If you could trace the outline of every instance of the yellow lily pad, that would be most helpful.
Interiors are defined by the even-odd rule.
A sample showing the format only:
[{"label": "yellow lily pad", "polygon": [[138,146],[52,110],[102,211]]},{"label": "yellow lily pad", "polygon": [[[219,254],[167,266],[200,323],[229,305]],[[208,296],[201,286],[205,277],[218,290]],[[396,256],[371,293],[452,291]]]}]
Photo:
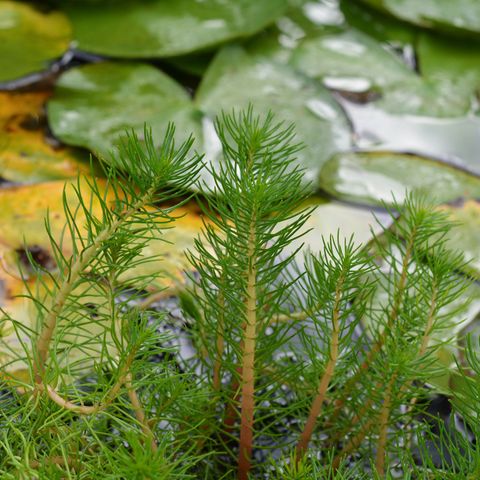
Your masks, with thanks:
[{"label": "yellow lily pad", "polygon": [[75,177],[80,172],[88,173],[89,169],[87,153],[81,150],[63,146],[55,147],[47,142],[45,136],[46,119],[42,107],[50,95],[49,91],[23,93],[17,92],[0,92],[0,177],[8,181],[21,182],[32,182]]},{"label": "yellow lily pad", "polygon": [[[29,346],[30,342],[29,335],[25,333],[18,336],[10,317],[28,328],[35,328],[37,319],[33,303],[29,299],[19,296],[28,292],[21,276],[28,277],[28,266],[23,265],[24,271],[20,272],[18,266],[27,263],[27,249],[34,258],[47,268],[53,270],[55,266],[48,236],[45,229],[44,220],[48,209],[50,220],[51,233],[56,239],[60,237],[65,221],[62,199],[63,189],[73,210],[76,203],[75,193],[69,182],[54,181],[41,184],[7,187],[0,190],[0,203],[3,207],[0,211],[0,307],[8,314],[0,319],[0,376],[11,376],[23,378],[28,371],[23,344]],[[174,215],[179,217],[174,227],[163,231],[161,237],[152,232],[152,239],[141,253],[145,257],[159,257],[158,261],[136,266],[122,277],[127,286],[135,276],[154,275],[159,272],[166,273],[151,285],[152,291],[184,280],[184,270],[188,268],[185,256],[185,250],[193,247],[193,241],[198,234],[203,223],[197,207],[192,204],[177,209]],[[62,340],[62,344],[70,345],[60,356],[64,363],[73,361],[77,364],[87,364],[101,355],[100,345],[76,347],[85,341],[86,327],[78,328],[77,324],[85,323],[85,312],[78,312],[81,318]],[[93,338],[105,330],[105,325],[92,323],[92,330],[88,330]],[[71,240],[65,238],[62,244],[65,255],[70,255],[72,246]],[[86,297],[81,301],[87,308],[89,303],[96,304],[95,296],[90,300]],[[96,216],[101,216],[100,206],[94,202],[92,208]],[[35,278],[32,274],[27,280],[29,286],[35,286]],[[80,214],[77,221],[80,226],[85,222]],[[104,183],[99,179],[100,188],[104,188]],[[80,186],[85,187],[85,179]]]}]

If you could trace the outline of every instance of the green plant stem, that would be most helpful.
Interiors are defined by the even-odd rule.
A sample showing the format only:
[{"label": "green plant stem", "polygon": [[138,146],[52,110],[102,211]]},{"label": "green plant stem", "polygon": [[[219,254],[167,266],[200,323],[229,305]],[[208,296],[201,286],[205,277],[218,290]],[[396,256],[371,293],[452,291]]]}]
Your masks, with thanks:
[{"label": "green plant stem", "polygon": [[125,385],[127,389],[128,395],[134,411],[136,418],[140,425],[145,436],[149,441],[150,447],[153,452],[157,451],[158,447],[153,433],[149,425],[149,423],[142,405],[137,393],[132,385],[132,378],[130,372],[126,377]]},{"label": "green plant stem", "polygon": [[367,435],[377,419],[378,417],[374,416],[365,422],[365,423],[357,433],[357,434],[350,439],[343,447],[341,451],[335,456],[332,462],[332,467],[335,471],[339,466],[343,458],[347,455],[356,450]]},{"label": "green plant stem", "polygon": [[221,290],[218,294],[218,306],[220,315],[217,322],[216,339],[216,356],[213,369],[213,387],[214,391],[219,392],[221,385],[221,372],[222,362],[224,350],[224,332],[225,326],[224,309],[225,305],[224,296]]},{"label": "green plant stem", "polygon": [[247,286],[246,309],[246,322],[244,331],[242,355],[242,372],[241,405],[240,409],[241,413],[240,438],[239,448],[238,471],[238,480],[248,480],[249,472],[251,468],[251,457],[253,446],[253,433],[255,400],[254,396],[255,384],[255,359],[257,319],[257,302],[256,281],[257,275],[255,257],[255,218],[251,220],[248,242],[248,265]]},{"label": "green plant stem", "polygon": [[81,415],[90,415],[98,413],[108,407],[118,394],[122,386],[126,383],[129,373],[128,373],[137,351],[135,348],[127,357],[124,365],[121,369],[121,372],[117,381],[110,389],[107,394],[104,401],[91,406],[79,405],[74,403],[63,397],[51,386],[49,384],[45,385],[42,383],[36,385],[35,388],[39,391],[46,391],[51,400],[61,407]]},{"label": "green plant stem", "polygon": [[388,317],[388,321],[384,329],[380,334],[377,339],[368,351],[366,357],[355,374],[346,382],[342,392],[342,398],[335,402],[335,408],[329,421],[330,424],[335,424],[345,402],[361,375],[364,374],[381,350],[388,334],[398,317],[400,307],[405,291],[408,271],[408,267],[412,257],[414,244],[417,234],[417,228],[413,228],[410,236],[407,245],[402,261],[402,268],[399,280],[395,290],[394,303]]},{"label": "green plant stem", "polygon": [[57,321],[69,296],[74,288],[77,280],[81,274],[97,254],[103,243],[120,227],[123,222],[139,210],[149,202],[154,194],[155,189],[150,189],[130,208],[117,218],[109,225],[101,230],[91,245],[84,250],[75,261],[70,269],[68,277],[59,289],[51,307],[47,314],[39,335],[36,345],[36,353],[33,368],[34,380],[36,384],[41,384],[43,380],[43,375],[49,352],[50,345],[56,327]]},{"label": "green plant stem", "polygon": [[325,371],[319,383],[316,395],[312,403],[310,410],[309,415],[296,447],[296,462],[300,462],[306,451],[315,427],[315,425],[320,414],[326,397],[329,385],[334,373],[339,351],[339,339],[340,327],[339,323],[340,311],[340,306],[343,284],[343,276],[341,276],[336,286],[335,299],[333,310],[332,329],[332,336],[330,346],[329,359],[326,366]]},{"label": "green plant stem", "polygon": [[379,439],[378,437],[375,465],[376,470],[379,477],[385,477],[385,468],[386,452],[388,437],[388,433],[389,419],[392,406],[392,391],[397,375],[398,374],[394,373],[387,385],[384,397],[382,408],[380,412],[379,419],[380,426],[379,431]]}]

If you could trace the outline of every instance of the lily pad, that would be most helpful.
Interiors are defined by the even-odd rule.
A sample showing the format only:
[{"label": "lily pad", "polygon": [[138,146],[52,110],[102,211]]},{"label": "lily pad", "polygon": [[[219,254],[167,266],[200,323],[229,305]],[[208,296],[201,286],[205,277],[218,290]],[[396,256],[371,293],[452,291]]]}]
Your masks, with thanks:
[{"label": "lily pad", "polygon": [[253,104],[257,113],[272,111],[279,120],[295,123],[296,140],[303,143],[305,147],[297,156],[298,163],[307,169],[306,180],[315,180],[321,166],[333,153],[351,147],[351,132],[348,119],[330,93],[320,84],[294,71],[291,67],[250,55],[243,48],[236,46],[228,46],[221,50],[210,66],[197,92],[196,103],[208,116],[213,117],[222,111],[229,111],[246,107],[249,103]]},{"label": "lily pad", "polygon": [[468,200],[463,202],[442,206],[441,209],[447,211],[451,220],[455,222],[454,228],[449,232],[448,237],[449,246],[453,249],[461,250],[464,254],[465,260],[469,262],[466,267],[467,273],[473,275],[476,279],[480,280],[480,202],[475,200]]},{"label": "lily pad", "polygon": [[[28,251],[48,268],[54,268],[53,259],[49,238],[46,232],[44,220],[48,209],[50,217],[50,227],[53,238],[59,239],[65,223],[62,195],[65,186],[66,197],[74,211],[77,197],[68,182],[56,181],[34,185],[16,186],[0,188],[0,204],[4,206],[0,211],[0,223],[2,227],[0,234],[0,245],[3,250],[3,258],[7,258],[14,269],[18,260],[27,256],[22,252]],[[179,217],[175,223],[175,228],[165,230],[161,237],[152,235],[151,241],[142,254],[146,257],[159,256],[162,260],[155,264],[147,264],[137,267],[122,278],[127,282],[134,275],[146,275],[161,271],[171,279],[183,280],[183,272],[187,266],[184,254],[185,250],[193,247],[193,240],[200,231],[203,222],[196,207],[189,205],[175,210],[175,215]],[[71,254],[72,248],[71,241],[66,237],[62,243],[63,253],[67,256]],[[101,217],[101,206],[94,201],[91,208],[96,216]],[[153,289],[160,285],[169,284],[170,280],[159,279],[159,285],[152,285]],[[79,214],[77,223],[80,227],[86,220]],[[86,182],[82,181],[83,188],[87,191]],[[114,201],[114,196],[109,194],[108,198]],[[105,184],[98,180],[100,187]]]},{"label": "lily pad", "polygon": [[397,45],[402,45],[404,46],[413,44],[415,39],[416,33],[415,27],[409,24],[382,13],[373,9],[366,8],[362,4],[349,0],[343,0],[340,2],[341,10],[348,24],[352,27],[362,31],[372,37],[382,42],[388,42]]},{"label": "lily pad", "polygon": [[363,208],[325,199],[320,196],[316,195],[311,197],[304,207],[316,207],[300,231],[303,235],[287,247],[286,252],[292,253],[299,249],[297,261],[302,262],[302,255],[308,251],[314,254],[323,249],[323,240],[327,240],[332,234],[335,238],[338,234],[340,241],[352,238],[356,246],[366,245],[372,238],[374,234],[379,234],[384,227],[388,227],[391,220],[390,216],[383,212],[375,212],[368,208]]},{"label": "lily pad", "polygon": [[334,153],[351,146],[351,132],[348,119],[330,93],[317,82],[301,75],[288,66],[250,56],[241,48],[231,46],[221,51],[211,64],[193,102],[183,87],[152,66],[132,63],[122,64],[107,62],[71,69],[60,77],[53,99],[48,104],[49,121],[53,131],[63,142],[88,148],[96,154],[108,159],[127,129],[133,129],[141,136],[145,123],[152,127],[154,138],[161,138],[168,122],[175,121],[179,142],[193,133],[198,151],[206,151],[208,161],[216,162],[222,152],[212,124],[213,118],[223,110],[239,109],[253,102],[256,113],[272,110],[278,119],[296,123],[297,139],[307,147],[298,155],[298,162],[307,169],[307,180],[315,180],[322,163]]},{"label": "lily pad", "polygon": [[323,79],[329,87],[350,90],[350,85],[354,85],[353,89],[368,90],[374,87],[383,87],[398,81],[416,76],[399,57],[384,47],[378,42],[367,35],[355,30],[349,30],[341,33],[322,35],[304,40],[295,50],[290,61],[292,65],[310,77]]},{"label": "lily pad", "polygon": [[46,120],[43,113],[43,105],[50,96],[50,92],[14,93],[0,92],[0,132],[2,133],[0,141],[0,177],[6,180],[16,182],[32,182],[74,177],[80,172],[89,172],[88,156],[85,152],[63,146],[54,147],[45,139],[45,132]]},{"label": "lily pad", "polygon": [[26,3],[13,1],[1,1],[0,6],[0,82],[8,82],[24,76],[40,72],[48,68],[52,60],[62,55],[68,48],[71,37],[71,29],[68,19],[63,13],[56,11],[45,13],[38,10],[32,5]]},{"label": "lily pad", "polygon": [[361,0],[365,3],[389,13],[401,19],[423,27],[432,28],[436,28],[450,32],[480,34],[480,3],[476,0],[457,0],[453,1],[445,0]]},{"label": "lily pad", "polygon": [[100,8],[96,5],[87,4],[66,6],[65,9],[73,25],[75,39],[80,50],[111,57],[134,58],[171,57],[203,50],[236,38],[249,36],[259,31],[279,17],[287,7],[287,0],[205,0],[200,2],[195,0],[141,0],[124,2],[121,6],[107,3]]},{"label": "lily pad", "polygon": [[126,130],[135,130],[138,135],[142,137],[145,123],[152,127],[153,137],[157,139],[162,138],[168,123],[174,121],[177,131],[177,138],[180,142],[193,133],[196,139],[202,138],[199,132],[201,114],[195,110],[186,90],[165,74],[152,66],[144,64],[103,62],[71,69],[60,77],[53,97],[48,104],[48,116],[50,125],[55,135],[65,143],[88,148],[97,155],[108,159],[112,151],[121,142]]},{"label": "lily pad", "polygon": [[448,202],[465,198],[480,198],[480,177],[455,167],[429,158],[408,154],[380,151],[375,152],[357,152],[338,154],[324,165],[320,173],[319,182],[319,187],[334,197],[379,206],[382,202],[391,203],[393,196],[400,202],[404,199],[407,191],[413,191],[420,192],[430,197],[439,203]]}]

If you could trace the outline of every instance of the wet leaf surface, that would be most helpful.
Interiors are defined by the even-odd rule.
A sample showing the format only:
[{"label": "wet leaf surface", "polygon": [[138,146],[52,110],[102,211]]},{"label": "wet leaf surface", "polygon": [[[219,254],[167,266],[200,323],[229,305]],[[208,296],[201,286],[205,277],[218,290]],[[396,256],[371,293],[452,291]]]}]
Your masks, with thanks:
[{"label": "wet leaf surface", "polygon": [[265,27],[283,13],[287,6],[287,0],[265,0],[260,2],[255,0],[208,0],[200,2],[193,0],[164,1],[160,0],[141,0],[125,2],[120,8],[117,4],[106,4],[99,7],[95,5],[81,4],[67,6],[66,11],[73,25],[75,39],[80,50],[111,57],[136,58],[172,57],[206,49],[235,38],[249,36]]},{"label": "wet leaf surface", "polygon": [[199,119],[201,115],[195,109],[186,90],[172,79],[155,67],[145,64],[104,62],[97,64],[91,64],[70,70],[61,76],[56,86],[55,94],[48,104],[48,115],[49,123],[55,135],[65,143],[84,147],[89,149],[97,155],[108,160],[115,146],[119,144],[127,131],[132,129],[142,138],[146,123],[152,128],[153,138],[161,139],[169,122],[175,122],[178,141],[182,141],[193,133],[196,138],[201,138]]},{"label": "wet leaf surface", "polygon": [[68,48],[71,37],[71,28],[67,17],[60,11],[43,12],[36,9],[34,4],[12,1],[1,1],[0,6],[0,82],[6,82],[47,69],[52,61],[63,54]]},{"label": "wet leaf surface", "polygon": [[475,0],[458,0],[454,1],[436,0],[361,0],[365,3],[414,24],[429,28],[437,28],[446,32],[469,33],[476,35],[480,35],[480,4]]},{"label": "wet leaf surface", "polygon": [[[211,118],[223,111],[229,111],[246,107],[250,103],[254,105],[257,113],[271,111],[280,119],[288,123],[296,123],[296,140],[303,143],[305,147],[297,156],[298,163],[306,169],[306,180],[314,180],[322,164],[336,151],[350,148],[351,142],[351,132],[348,120],[330,93],[318,83],[297,73],[287,66],[251,55],[240,47],[232,46],[221,50],[210,66],[197,92],[196,103]],[[217,152],[212,148],[206,155],[214,156]]]},{"label": "wet leaf surface", "polygon": [[8,181],[17,182],[33,182],[74,177],[80,172],[88,173],[89,169],[88,153],[63,146],[54,146],[46,139],[46,120],[43,110],[44,104],[51,94],[46,91],[28,93],[12,92],[0,92],[0,177]]},{"label": "wet leaf surface", "polygon": [[342,199],[373,205],[380,205],[384,202],[390,203],[393,195],[399,203],[405,196],[406,192],[416,192],[424,194],[439,203],[448,202],[466,198],[480,198],[480,177],[449,165],[429,158],[406,154],[378,151],[380,152],[363,152],[339,154],[327,162],[322,168],[319,179],[319,187],[332,196]]},{"label": "wet leaf surface", "polygon": [[213,118],[224,110],[239,109],[253,102],[258,113],[264,113],[271,110],[286,122],[294,122],[297,127],[297,139],[307,147],[298,154],[298,162],[307,169],[306,180],[314,180],[322,163],[333,153],[351,145],[351,133],[348,120],[329,92],[319,84],[298,74],[289,67],[251,57],[241,47],[229,47],[220,52],[209,68],[193,102],[183,87],[154,67],[143,64],[119,64],[108,62],[81,67],[68,71],[60,78],[53,98],[48,105],[49,121],[53,131],[63,142],[88,148],[96,154],[106,159],[128,129],[133,129],[142,136],[145,123],[152,127],[154,139],[161,139],[169,121],[175,121],[179,142],[192,133],[197,140],[195,146],[200,151],[205,151],[207,161],[218,161],[220,150],[213,126]]},{"label": "wet leaf surface", "polygon": [[330,88],[342,88],[347,90],[362,91],[377,87],[383,87],[415,76],[399,56],[388,50],[378,42],[367,35],[353,29],[337,34],[326,34],[306,39],[294,50],[290,63],[308,76],[315,78],[321,78]]}]

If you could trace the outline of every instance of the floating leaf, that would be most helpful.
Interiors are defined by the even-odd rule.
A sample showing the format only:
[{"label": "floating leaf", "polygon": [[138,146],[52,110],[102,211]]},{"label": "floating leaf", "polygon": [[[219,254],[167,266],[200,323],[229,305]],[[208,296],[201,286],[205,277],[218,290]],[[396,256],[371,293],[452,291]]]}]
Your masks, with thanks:
[{"label": "floating leaf", "polygon": [[349,30],[341,33],[320,35],[302,41],[294,51],[290,61],[292,65],[310,77],[323,79],[329,87],[350,90],[351,88],[362,91],[377,87],[383,87],[392,83],[415,76],[414,74],[401,59],[369,36],[354,30]]},{"label": "floating leaf", "polygon": [[312,196],[304,207],[315,207],[314,211],[301,230],[303,235],[287,247],[286,252],[292,253],[301,247],[299,254],[299,262],[302,256],[307,250],[315,254],[323,249],[323,240],[328,240],[331,235],[338,236],[340,240],[352,238],[356,245],[366,244],[372,239],[373,233],[379,234],[382,230],[381,222],[386,228],[390,222],[390,216],[381,212],[374,212],[370,209],[358,207],[334,201],[330,201],[318,196]]},{"label": "floating leaf", "polygon": [[249,36],[262,29],[282,14],[287,6],[287,0],[205,0],[200,2],[195,0],[177,0],[173,1],[155,0],[139,0],[134,2],[126,2],[121,5],[107,3],[101,6],[84,4],[70,5],[65,7],[74,29],[74,36],[80,50],[111,57],[134,58],[171,57],[203,50],[236,38]]},{"label": "floating leaf", "polygon": [[221,50],[210,66],[197,92],[196,103],[208,116],[213,117],[223,111],[243,108],[252,102],[256,112],[272,111],[278,119],[295,124],[296,140],[303,143],[306,147],[297,155],[298,163],[308,169],[306,179],[314,179],[323,163],[336,151],[349,148],[351,144],[351,133],[348,120],[330,93],[317,82],[310,80],[294,71],[289,67],[259,57],[248,55],[244,49],[236,46],[229,46]]},{"label": "floating leaf", "polygon": [[152,128],[153,138],[162,138],[168,122],[174,122],[177,130],[177,139],[183,140],[193,133],[196,138],[201,138],[199,119],[202,115],[195,110],[186,90],[169,77],[154,67],[145,64],[104,62],[71,69],[61,76],[58,82],[53,99],[48,104],[49,123],[55,135],[67,144],[82,146],[91,150],[97,155],[108,159],[112,150],[121,142],[126,130],[134,129],[141,138],[145,124]]},{"label": "floating leaf", "polygon": [[448,237],[449,247],[453,249],[462,251],[466,261],[470,262],[467,266],[467,272],[471,274],[480,280],[480,202],[475,200],[468,200],[466,201],[442,206],[441,209],[447,211],[451,220],[456,223],[455,227],[449,232]]},{"label": "floating leaf", "polygon": [[[62,180],[43,184],[7,187],[0,190],[0,204],[5,206],[0,211],[0,223],[2,227],[0,234],[0,243],[5,249],[4,256],[10,259],[9,263],[14,266],[20,257],[27,258],[23,252],[29,251],[34,258],[40,259],[47,268],[53,263],[53,257],[48,236],[45,230],[45,216],[48,210],[50,217],[50,228],[54,238],[59,239],[65,223],[62,196],[65,184]],[[202,222],[197,210],[192,205],[175,210],[175,216],[179,217],[175,223],[175,228],[165,230],[160,238],[152,235],[151,241],[143,253],[144,257],[159,256],[163,259],[156,265],[146,265],[131,270],[130,275],[150,274],[156,271],[166,273],[171,278],[183,279],[183,271],[186,266],[184,251],[193,246],[193,240],[200,230]],[[73,211],[78,199],[73,189],[67,182],[66,197]],[[62,243],[64,254],[68,256],[71,252],[71,241],[67,236]],[[96,202],[92,203],[93,214],[101,218],[101,206]],[[88,192],[87,182],[83,180],[80,185],[83,191]],[[77,220],[80,230],[84,220],[80,213]],[[101,188],[104,184],[101,180],[97,180]],[[113,195],[109,198],[114,199]]]},{"label": "floating leaf", "polygon": [[432,159],[409,154],[377,151],[379,152],[363,152],[338,154],[324,165],[321,171],[319,179],[319,185],[321,189],[338,198],[374,205],[391,202],[393,194],[397,201],[402,201],[407,191],[421,192],[439,203],[452,201],[462,198],[480,198],[480,177],[455,167]]},{"label": "floating leaf", "polygon": [[375,10],[366,8],[365,6],[350,0],[343,0],[341,3],[341,10],[347,21],[350,26],[362,31],[382,42],[387,42],[397,45],[413,45],[416,35],[416,29],[412,26]]},{"label": "floating leaf", "polygon": [[480,34],[480,3],[476,0],[457,0],[453,1],[437,0],[361,0],[365,3],[389,13],[401,19],[423,27],[436,28],[450,32],[471,33],[476,35]]},{"label": "floating leaf", "polygon": [[47,12],[41,12],[33,6],[22,2],[8,1],[1,1],[0,6],[0,82],[12,81],[20,77],[39,72],[47,68],[52,60],[60,56],[67,50],[71,37],[71,28],[68,20],[63,13],[57,11]]},{"label": "floating leaf", "polygon": [[308,169],[308,177],[314,180],[321,165],[333,152],[350,147],[351,134],[348,120],[329,92],[316,82],[305,78],[290,67],[251,57],[238,47],[227,47],[211,64],[193,103],[185,90],[170,78],[152,66],[141,64],[120,64],[108,62],[85,66],[70,70],[60,77],[53,99],[48,104],[49,121],[54,133],[65,143],[82,146],[107,159],[127,129],[133,129],[141,136],[146,122],[152,129],[154,138],[162,138],[164,129],[169,121],[175,122],[179,141],[193,133],[198,151],[206,150],[208,160],[215,162],[222,152],[212,124],[213,118],[223,110],[239,109],[252,102],[257,113],[272,110],[279,118],[296,124],[297,139],[307,146],[298,156],[299,163]]},{"label": "floating leaf", "polygon": [[45,131],[46,121],[42,110],[45,102],[49,96],[49,92],[19,93],[21,92],[5,93],[0,92],[0,130],[2,134],[0,138],[0,177],[8,181],[21,182],[31,182],[74,177],[80,172],[89,172],[88,161],[88,155],[84,152],[62,146],[54,147],[45,139]]}]

